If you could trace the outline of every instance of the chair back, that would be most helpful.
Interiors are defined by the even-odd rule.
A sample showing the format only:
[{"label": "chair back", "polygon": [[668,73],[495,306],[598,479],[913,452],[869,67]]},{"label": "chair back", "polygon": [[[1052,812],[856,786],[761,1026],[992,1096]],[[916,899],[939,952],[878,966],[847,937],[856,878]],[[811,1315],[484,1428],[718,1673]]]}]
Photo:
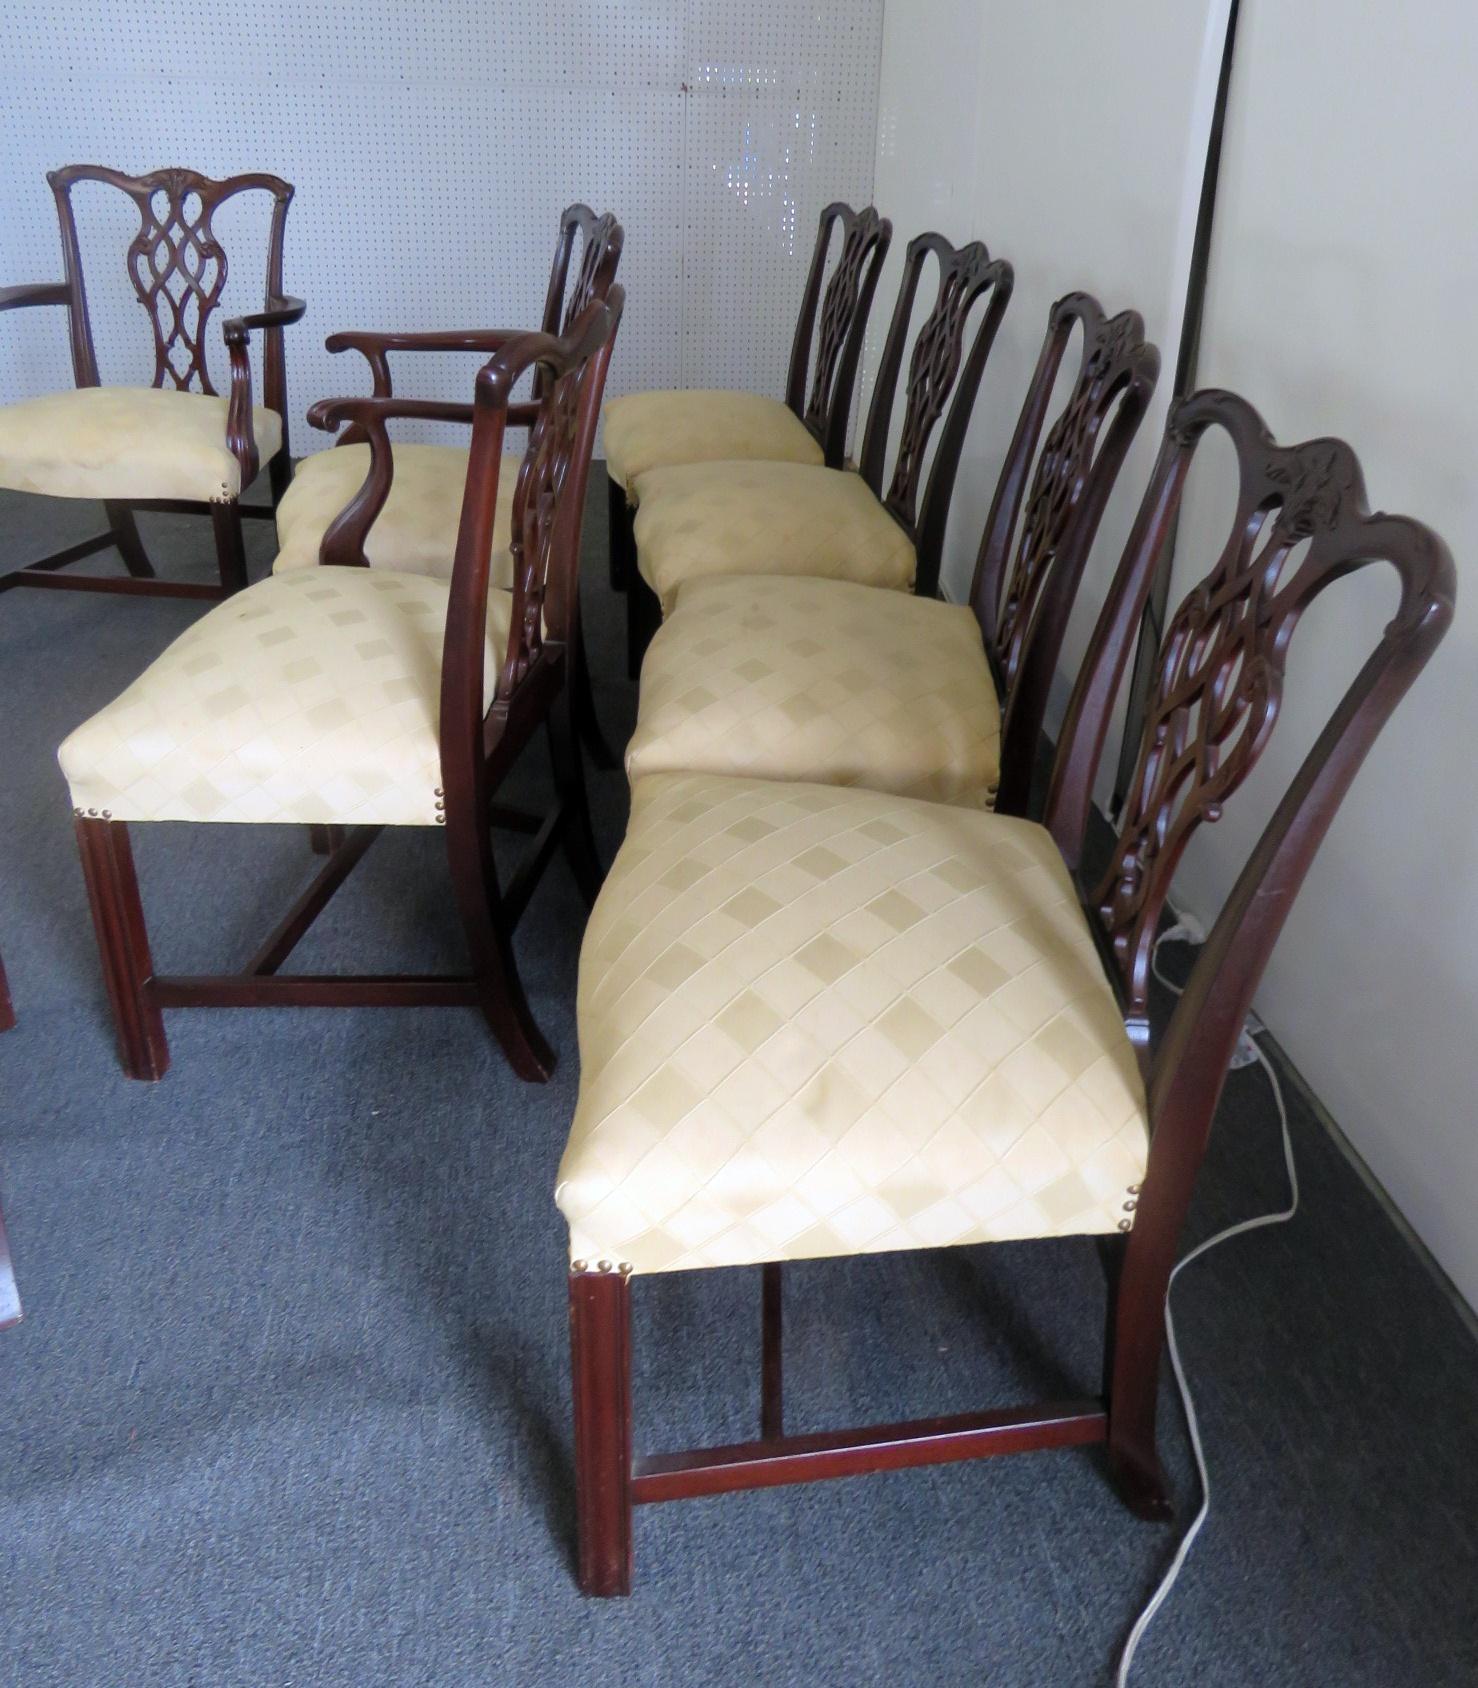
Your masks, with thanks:
[{"label": "chair back", "polygon": [[[541,325],[543,332],[556,336],[568,333],[576,320],[594,299],[605,300],[615,279],[624,243],[624,230],[612,212],[597,215],[589,206],[576,202],[562,212]],[[580,263],[571,285],[570,272],[577,240],[581,251]],[[536,394],[539,390],[540,375],[536,369]]]},{"label": "chair back", "polygon": [[[205,336],[209,318],[221,299],[228,273],[226,252],[212,230],[212,216],[223,203],[241,193],[260,189],[273,198],[268,248],[266,294],[269,301],[282,296],[284,222],[295,188],[272,174],[252,173],[216,180],[187,169],[170,168],[135,177],[94,165],[72,165],[48,173],[58,212],[69,301],[70,343],[76,386],[98,386],[99,378],[71,191],[78,182],[101,183],[123,191],[137,206],[141,225],[126,254],[127,274],[153,328],[155,359],[152,387],[216,394],[207,366]],[[285,416],[286,402],[282,326],[265,328],[264,403]]]},{"label": "chair back", "polygon": [[[1101,516],[1155,387],[1160,365],[1158,349],[1145,340],[1143,319],[1132,309],[1109,318],[1092,295],[1075,291],[1057,301],[986,523],[970,596],[1001,695],[1003,718],[1001,769],[995,807],[1000,813],[1026,813],[1036,755],[1063,638]],[[1043,441],[1042,432],[1061,364],[1075,326],[1083,330],[1077,376]]]},{"label": "chair back", "polygon": [[[1168,624],[1154,673],[1137,763],[1108,867],[1083,897],[1148,1075],[1158,1154],[1161,1123],[1198,1159],[1232,1053],[1269,955],[1314,855],[1374,738],[1439,643],[1452,617],[1457,582],[1451,556],[1441,539],[1417,521],[1368,511],[1359,463],[1346,443],[1328,437],[1280,448],[1252,407],[1232,393],[1207,389],[1173,405],[1159,458],[1072,697],[1056,756],[1045,818],[1068,862],[1077,867],[1107,726],[1161,554],[1176,524],[1187,473],[1198,446],[1213,427],[1229,437],[1237,457],[1239,493],[1229,535],[1210,573],[1190,592]],[[1268,747],[1279,716],[1289,642],[1306,609],[1331,585],[1377,562],[1395,569],[1400,603],[1283,795],[1222,909],[1164,1036],[1150,1052],[1147,1013],[1152,946],[1177,865],[1199,826],[1216,821]]]},{"label": "chair back", "polygon": [[[984,244],[976,240],[956,249],[939,233],[924,233],[908,244],[901,286],[873,390],[860,463],[861,475],[913,542],[917,557],[916,592],[932,597],[937,591],[941,552],[954,481],[974,398],[1014,281],[1010,264],[990,257]],[[930,255],[937,259],[939,274],[936,300],[913,338],[903,416],[891,472],[884,491],[884,471],[896,394],[921,274]],[[972,306],[989,295],[968,353],[964,342]],[[930,439],[943,418],[943,426],[925,484],[924,471]]]},{"label": "chair back", "polygon": [[624,289],[614,284],[604,301],[592,299],[562,338],[533,332],[509,339],[478,373],[469,463],[449,598],[442,671],[441,748],[443,766],[481,764],[484,740],[485,636],[493,532],[510,398],[520,377],[531,370],[543,374],[542,389],[516,483],[511,520],[513,579],[509,640],[494,692],[493,713],[515,706],[521,686],[569,652],[578,613],[579,556],[588,474],[607,370],[624,301]]},{"label": "chair back", "polygon": [[[892,225],[871,205],[857,212],[843,202],[833,202],[821,211],[813,255],[793,341],[786,391],[786,405],[803,421],[822,448],[826,465],[838,469],[845,463],[853,395],[867,323],[881,268],[891,241]],[[823,297],[822,287],[835,229],[839,224],[843,238]]]}]

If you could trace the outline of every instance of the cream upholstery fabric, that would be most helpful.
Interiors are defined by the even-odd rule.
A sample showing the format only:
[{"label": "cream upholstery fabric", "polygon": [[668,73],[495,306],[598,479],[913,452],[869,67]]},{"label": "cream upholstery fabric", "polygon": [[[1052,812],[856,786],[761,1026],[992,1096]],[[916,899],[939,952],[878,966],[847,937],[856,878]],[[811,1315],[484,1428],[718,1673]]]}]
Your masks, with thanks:
[{"label": "cream upholstery fabric", "polygon": [[[468,451],[461,447],[396,442],[393,448],[394,471],[389,497],[365,540],[369,566],[450,579],[468,466]],[[279,554],[273,566],[276,573],[317,565],[323,533],[361,487],[369,471],[369,446],[361,444],[341,446],[309,456],[297,466],[292,484],[279,505],[277,516]],[[499,478],[494,530],[493,585],[512,588],[512,561],[507,550],[515,485],[522,455],[505,456]]]},{"label": "cream upholstery fabric", "polygon": [[689,580],[712,575],[783,575],[838,579],[907,591],[912,585],[917,561],[909,539],[856,473],[781,463],[717,463],[656,469],[638,478],[635,529],[640,571],[670,614],[679,589]]},{"label": "cream upholstery fabric", "polygon": [[660,466],[722,460],[762,459],[822,466],[825,455],[812,434],[784,403],[761,395],[729,390],[681,390],[638,393],[609,401],[603,409],[603,435],[608,475],[627,489],[628,500],[636,501],[638,476]]},{"label": "cream upholstery fabric", "polygon": [[[122,821],[299,822],[433,825],[442,779],[437,738],[442,645],[449,588],[430,578],[357,568],[330,568],[270,577],[233,596],[190,627],[119,698],[73,733],[58,752],[77,809]],[[485,706],[506,648],[512,597],[490,595]]]},{"label": "cream upholstery fabric", "polygon": [[628,1264],[639,1273],[1127,1228],[1147,1159],[1147,1110],[1136,1061],[1074,890],[1049,835],[1034,823],[864,792],[697,775],[656,775],[637,783],[629,832],[600,895],[584,940],[579,977],[580,1096],[555,1195],[570,1225],[572,1259]]},{"label": "cream upholstery fabric", "polygon": [[654,638],[642,665],[638,722],[625,759],[632,781],[657,772],[696,771],[853,786],[979,808],[986,807],[998,778],[1000,725],[998,700],[976,620],[968,608],[834,580],[729,577],[694,580],[682,590],[676,609]]},{"label": "cream upholstery fabric", "polygon": [[[127,387],[96,387],[64,391],[0,407],[0,487],[55,496],[104,499],[155,498],[226,501],[240,493],[240,466],[225,446],[227,400],[198,393]],[[253,428],[261,465],[265,466],[281,446],[282,424],[277,412],[258,406],[253,410]]]}]

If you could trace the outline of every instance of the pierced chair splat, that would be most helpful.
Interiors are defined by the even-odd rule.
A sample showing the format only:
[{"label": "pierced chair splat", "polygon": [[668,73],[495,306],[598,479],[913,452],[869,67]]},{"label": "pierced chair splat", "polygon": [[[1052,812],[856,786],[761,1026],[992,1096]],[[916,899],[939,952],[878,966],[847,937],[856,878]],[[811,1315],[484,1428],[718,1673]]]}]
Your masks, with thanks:
[{"label": "pierced chair splat", "polygon": [[[555,1194],[568,1226],[580,1586],[594,1596],[630,1591],[636,1505],[1028,1450],[1107,1443],[1109,1471],[1126,1504],[1150,1520],[1170,1514],[1154,1438],[1166,1287],[1231,1055],[1291,903],[1364,756],[1451,623],[1456,577],[1446,546],[1419,522],[1369,512],[1355,456],[1335,439],[1280,448],[1244,400],[1211,390],[1175,405],[1152,480],[1073,689],[1042,824],[864,791],[696,774],[654,775],[636,782],[631,825],[588,925],[580,974],[581,1091]],[[784,1261],[1067,1236],[1099,1238],[1111,1282],[1102,1395],[832,1432],[784,1433],[780,1317]],[[1148,957],[1177,863],[1195,830],[1217,819],[1264,752],[1277,723],[1291,632],[1325,590],[1375,564],[1393,568],[1399,603],[1254,845],[1160,1038],[1147,1032]],[[760,1434],[756,1440],[657,1455],[635,1452],[630,1378],[632,1282],[646,1274],[745,1265],[763,1267]],[[1238,461],[1238,504],[1221,557],[1169,623],[1121,833],[1106,874],[1086,887],[1076,879],[1095,775],[1144,606],[1196,449],[1212,428],[1228,436]]]},{"label": "pierced chair splat", "polygon": [[[283,329],[304,315],[304,301],[283,293],[283,239],[293,186],[275,176],[257,173],[215,180],[186,169],[166,169],[135,178],[100,166],[76,165],[49,173],[61,230],[64,281],[0,290],[0,311],[46,305],[66,306],[75,388],[0,407],[0,486],[51,496],[101,500],[108,516],[108,531],[0,577],[0,589],[40,587],[215,600],[241,589],[247,580],[241,518],[271,516],[291,481]],[[155,367],[150,387],[100,386],[72,193],[77,184],[102,184],[125,192],[138,209],[141,224],[125,258],[128,276],[153,328]],[[264,310],[226,320],[222,332],[230,369],[229,396],[218,396],[207,363],[207,329],[227,281],[227,257],[211,223],[223,203],[248,192],[265,192],[272,200]],[[158,579],[140,538],[135,517],[140,509],[211,514],[220,585]],[[70,564],[115,545],[124,560],[125,576],[70,573]],[[263,338],[262,405],[254,404],[250,349],[253,333]],[[266,466],[273,504],[244,505],[240,496]]]},{"label": "pierced chair splat", "polygon": [[[1135,311],[1108,318],[1092,297],[1078,292],[1057,301],[985,528],[969,607],[836,579],[749,575],[700,578],[685,585],[642,664],[638,721],[625,758],[632,781],[653,773],[691,771],[852,786],[980,808],[993,804],[999,812],[1025,814],[1050,681],[1098,522],[1154,387],[1159,359]],[[1073,332],[1081,328],[1081,350],[1075,381],[1043,438],[1054,385]]]},{"label": "pierced chair splat", "polygon": [[[606,303],[592,302],[562,339],[535,332],[505,338],[476,378],[472,440],[451,580],[381,569],[330,567],[271,576],[211,612],[174,643],[129,690],[65,741],[58,755],[71,787],[79,845],[124,1069],[132,1078],[159,1079],[169,1065],[162,1010],[190,1006],[477,1006],[521,1078],[545,1079],[555,1060],[529,1009],[514,959],[513,932],[546,865],[562,848],[588,900],[600,881],[572,712],[579,546],[591,448],[623,293],[614,287]],[[239,973],[174,977],[155,972],[130,848],[129,823],[161,820],[304,824],[346,831],[309,887]],[[385,826],[442,827],[471,969],[457,976],[283,974],[283,963]],[[542,379],[511,508],[508,592],[490,588],[503,444],[517,381],[535,370]],[[548,728],[557,800],[542,819],[495,803],[501,783],[539,727]],[[372,397],[324,401],[313,409],[318,426],[358,425],[379,451],[389,419],[425,415],[425,401]],[[490,829],[502,825],[534,836],[506,883],[495,864]]]}]

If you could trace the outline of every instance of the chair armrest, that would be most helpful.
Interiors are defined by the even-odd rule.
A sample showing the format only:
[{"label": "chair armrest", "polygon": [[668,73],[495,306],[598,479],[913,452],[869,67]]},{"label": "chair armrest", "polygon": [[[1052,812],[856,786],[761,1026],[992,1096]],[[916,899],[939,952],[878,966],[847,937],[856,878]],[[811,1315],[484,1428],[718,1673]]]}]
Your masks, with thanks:
[{"label": "chair armrest", "polygon": [[251,329],[278,330],[277,356],[274,364],[274,346],[269,340],[266,379],[268,404],[281,411],[285,405],[285,394],[274,394],[273,387],[282,385],[282,366],[280,360],[280,329],[302,318],[307,306],[302,299],[287,295],[269,298],[266,310],[230,319],[223,324],[223,336],[228,352],[232,380],[226,420],[226,445],[241,466],[243,492],[256,476],[260,465],[254,433],[249,343]]},{"label": "chair armrest", "polygon": [[71,301],[71,292],[67,283],[29,284],[0,288],[0,311],[47,305],[69,305]]},{"label": "chair armrest", "polygon": [[491,355],[522,331],[509,329],[486,330],[447,330],[416,332],[342,331],[326,337],[325,346],[330,353],[352,350],[361,353],[369,363],[375,397],[390,397],[393,391],[388,359],[389,352],[416,351],[443,352],[470,351]]},{"label": "chair armrest", "polygon": [[332,398],[316,401],[306,414],[311,426],[331,433],[347,422],[359,428],[383,427],[385,422],[394,419],[411,419],[472,424],[474,405],[466,402],[396,398],[391,394]]},{"label": "chair armrest", "polygon": [[306,303],[301,298],[285,295],[270,301],[267,309],[227,320],[222,327],[226,345],[245,344],[252,329],[279,328],[297,322],[306,312]]},{"label": "chair armrest", "polygon": [[306,416],[312,426],[330,432],[348,423],[352,425],[344,440],[369,444],[370,468],[361,488],[327,528],[320,543],[319,563],[337,566],[369,566],[365,550],[367,536],[390,494],[393,478],[393,453],[386,425],[393,418],[472,423],[474,411],[473,404],[374,396],[321,399],[311,406]]}]

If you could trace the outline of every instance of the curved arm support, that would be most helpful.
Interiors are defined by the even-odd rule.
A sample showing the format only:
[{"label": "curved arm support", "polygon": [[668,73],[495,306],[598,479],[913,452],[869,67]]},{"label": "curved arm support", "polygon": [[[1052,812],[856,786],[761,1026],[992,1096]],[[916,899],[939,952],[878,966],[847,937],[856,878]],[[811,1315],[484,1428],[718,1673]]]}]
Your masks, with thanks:
[{"label": "curved arm support", "polygon": [[306,414],[311,426],[330,433],[347,423],[352,425],[346,439],[369,444],[371,467],[361,488],[325,531],[320,546],[320,563],[327,565],[368,567],[364,546],[368,535],[388,499],[393,479],[393,455],[386,424],[394,418],[471,423],[474,408],[471,404],[370,396],[318,400]]},{"label": "curved arm support", "polygon": [[39,284],[24,284],[0,289],[0,311],[48,305],[71,305],[71,291],[67,282]]},{"label": "curved arm support", "polygon": [[302,318],[307,308],[304,300],[293,296],[283,295],[269,298],[267,309],[228,320],[222,326],[230,364],[231,384],[226,423],[227,446],[241,466],[243,492],[255,477],[260,466],[253,425],[253,399],[249,352],[250,332],[257,328],[269,336],[264,385],[264,402],[286,420],[285,378],[281,353],[281,328]]}]

